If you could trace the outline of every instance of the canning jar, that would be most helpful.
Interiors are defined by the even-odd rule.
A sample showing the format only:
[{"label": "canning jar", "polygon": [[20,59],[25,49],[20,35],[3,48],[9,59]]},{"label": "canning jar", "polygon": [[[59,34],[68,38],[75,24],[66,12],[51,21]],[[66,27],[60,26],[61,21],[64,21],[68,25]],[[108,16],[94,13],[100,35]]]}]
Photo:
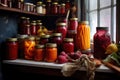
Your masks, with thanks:
[{"label": "canning jar", "polygon": [[17,8],[23,10],[24,4],[24,0],[18,0],[17,4]]},{"label": "canning jar", "polygon": [[37,31],[36,33],[36,21],[32,21],[30,29],[31,35],[36,35]]},{"label": "canning jar", "polygon": [[24,30],[24,34],[27,35],[31,35],[30,26],[29,24],[25,26]]},{"label": "canning jar", "polygon": [[94,35],[94,41],[93,39],[94,45],[94,57],[100,59],[105,59],[107,55],[105,53],[107,46],[111,43],[111,39],[109,34],[108,31],[108,27],[96,27],[96,33]]},{"label": "canning jar", "polygon": [[24,42],[26,37],[28,37],[28,35],[19,35],[18,38],[18,58],[22,58],[23,60],[24,56]]},{"label": "canning jar", "polygon": [[60,22],[56,24],[57,28],[56,32],[61,33],[62,33],[62,39],[64,39],[66,37],[67,31],[66,23]]},{"label": "canning jar", "polygon": [[57,2],[54,2],[52,3],[51,14],[58,14],[58,3]]},{"label": "canning jar", "polygon": [[44,44],[43,45],[49,42],[50,35],[42,35],[40,38],[40,44]]},{"label": "canning jar", "polygon": [[46,5],[44,3],[42,6],[42,14],[46,14]]},{"label": "canning jar", "polygon": [[79,49],[84,52],[90,49],[90,29],[89,22],[87,21],[83,21],[79,22],[77,29],[76,42],[75,40],[76,44],[77,49]]},{"label": "canning jar", "polygon": [[36,10],[37,8],[37,13],[43,14],[42,13],[42,2],[40,1],[38,2],[37,3],[37,7]]},{"label": "canning jar", "polygon": [[35,42],[35,37],[31,36],[30,36],[26,38],[24,44],[24,49],[25,47],[24,52],[24,56],[25,54],[24,58],[27,59],[33,59],[34,52]]},{"label": "canning jar", "polygon": [[78,18],[70,18],[69,23],[68,30],[77,30],[78,24]]},{"label": "canning jar", "polygon": [[41,27],[42,29],[42,22],[40,21],[39,23],[37,20],[36,27],[36,33],[38,33],[38,31]]},{"label": "canning jar", "polygon": [[51,0],[47,0],[46,3],[46,14],[50,14],[51,12]]},{"label": "canning jar", "polygon": [[55,43],[48,43],[46,44],[46,48],[45,59],[43,59],[47,62],[55,62],[57,58],[57,44]]},{"label": "canning jar", "polygon": [[6,57],[6,58],[12,60],[14,60],[18,58],[18,45],[17,38],[8,38],[6,44],[7,51],[6,49],[7,52]]},{"label": "canning jar", "polygon": [[64,51],[69,54],[70,53],[74,52],[74,47],[73,38],[64,38],[62,46],[63,50]]},{"label": "canning jar", "polygon": [[37,61],[43,61],[44,57],[45,49],[44,50],[44,45],[40,45],[38,43],[35,47],[34,54],[34,60]]},{"label": "canning jar", "polygon": [[59,10],[60,14],[63,14],[61,15],[65,14],[65,4],[63,2],[60,6],[60,12]]},{"label": "canning jar", "polygon": [[70,10],[71,4],[70,5],[70,0],[67,0],[65,4],[65,10],[67,14],[68,10]]},{"label": "canning jar", "polygon": [[30,11],[31,5],[30,7],[31,3],[24,3],[24,10],[28,12],[30,12]]}]

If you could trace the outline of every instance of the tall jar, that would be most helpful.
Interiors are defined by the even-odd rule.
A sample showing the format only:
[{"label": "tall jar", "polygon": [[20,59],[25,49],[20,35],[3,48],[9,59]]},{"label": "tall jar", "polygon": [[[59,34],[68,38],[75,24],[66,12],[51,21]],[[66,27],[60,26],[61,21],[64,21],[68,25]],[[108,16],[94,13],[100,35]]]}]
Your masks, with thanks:
[{"label": "tall jar", "polygon": [[74,47],[73,38],[64,38],[62,46],[63,50],[64,51],[69,54],[73,52],[74,52]]},{"label": "tall jar", "polygon": [[54,2],[52,3],[51,14],[58,14],[58,3],[57,2]]},{"label": "tall jar", "polygon": [[25,26],[24,29],[24,34],[27,35],[31,35],[30,26],[29,24]]},{"label": "tall jar", "polygon": [[31,36],[30,36],[26,38],[24,44],[24,49],[25,47],[24,51],[25,59],[29,59],[27,60],[32,59],[33,59],[34,55],[34,51],[35,43],[35,37]]},{"label": "tall jar", "polygon": [[45,59],[43,59],[47,62],[55,62],[57,58],[58,54],[57,53],[57,44],[55,43],[48,43],[46,44],[46,48]]},{"label": "tall jar", "polygon": [[36,21],[32,21],[30,29],[31,35],[36,35],[37,31],[36,33]]},{"label": "tall jar", "polygon": [[75,30],[76,32],[78,25],[78,18],[70,18],[69,23],[68,30]]},{"label": "tall jar", "polygon": [[40,1],[38,2],[37,3],[37,8],[36,6],[37,12],[38,13],[42,14],[43,13],[42,10],[42,2]]},{"label": "tall jar", "polygon": [[61,33],[62,33],[62,39],[64,39],[65,38],[67,34],[67,30],[66,23],[62,22],[60,22],[56,24],[57,28],[56,32]]},{"label": "tall jar", "polygon": [[89,50],[90,48],[90,27],[88,23],[88,21],[83,21],[79,22],[77,29],[76,42],[75,40],[76,44],[76,48],[84,52],[85,51]]},{"label": "tall jar", "polygon": [[43,61],[44,57],[45,49],[44,50],[44,45],[40,45],[38,43],[35,47],[34,54],[34,60],[37,61]]},{"label": "tall jar", "polygon": [[105,53],[107,46],[111,43],[111,39],[109,34],[108,31],[108,27],[97,27],[96,29],[96,33],[94,35],[94,40],[93,38],[94,42],[94,57],[100,59],[105,59],[107,55]]},{"label": "tall jar", "polygon": [[7,50],[5,51],[7,51],[6,56],[7,59],[14,60],[18,58],[18,45],[17,38],[8,38],[6,44],[6,46]]},{"label": "tall jar", "polygon": [[47,0],[46,3],[46,14],[50,14],[51,12],[51,0]]},{"label": "tall jar", "polygon": [[63,2],[60,6],[60,14],[63,14],[61,15],[65,14],[65,4]]}]

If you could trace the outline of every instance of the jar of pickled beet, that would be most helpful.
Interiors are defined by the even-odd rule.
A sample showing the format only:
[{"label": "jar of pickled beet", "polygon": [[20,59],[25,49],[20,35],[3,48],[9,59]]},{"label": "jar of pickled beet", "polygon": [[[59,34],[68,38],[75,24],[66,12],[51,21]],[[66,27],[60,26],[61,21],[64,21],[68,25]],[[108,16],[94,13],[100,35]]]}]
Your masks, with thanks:
[{"label": "jar of pickled beet", "polygon": [[57,28],[56,32],[58,33],[62,33],[62,39],[64,39],[65,38],[67,34],[67,30],[66,23],[60,22],[56,24]]},{"label": "jar of pickled beet", "polygon": [[33,59],[34,55],[35,42],[35,37],[31,36],[30,36],[26,38],[24,44],[24,56],[25,54],[24,58],[29,60]]},{"label": "jar of pickled beet", "polygon": [[57,2],[54,2],[52,3],[51,14],[58,14],[58,3]]},{"label": "jar of pickled beet", "polygon": [[6,49],[7,52],[6,57],[7,59],[14,60],[18,58],[18,43],[17,38],[8,38],[6,44],[7,51]]},{"label": "jar of pickled beet", "polygon": [[40,38],[40,44],[44,44],[43,45],[49,42],[50,35],[42,35]]},{"label": "jar of pickled beet", "polygon": [[30,29],[31,35],[36,35],[37,31],[36,33],[36,21],[32,21]]},{"label": "jar of pickled beet", "polygon": [[94,47],[94,57],[100,59],[105,59],[107,56],[105,53],[107,47],[111,42],[110,34],[108,32],[108,27],[97,27],[96,29],[96,33],[94,35],[94,40],[93,38],[94,45],[93,43]]},{"label": "jar of pickled beet", "polygon": [[35,47],[34,54],[34,60],[37,61],[43,61],[44,59],[45,50],[45,46],[44,45],[40,45],[38,43]]},{"label": "jar of pickled beet", "polygon": [[69,23],[69,25],[68,30],[77,30],[78,22],[78,18],[70,18]]},{"label": "jar of pickled beet", "polygon": [[58,54],[57,53],[57,44],[55,43],[48,43],[46,44],[46,48],[45,59],[43,59],[47,62],[55,62],[57,59]]},{"label": "jar of pickled beet", "polygon": [[69,54],[70,53],[74,52],[74,47],[73,38],[64,38],[62,46],[63,50],[64,51]]}]

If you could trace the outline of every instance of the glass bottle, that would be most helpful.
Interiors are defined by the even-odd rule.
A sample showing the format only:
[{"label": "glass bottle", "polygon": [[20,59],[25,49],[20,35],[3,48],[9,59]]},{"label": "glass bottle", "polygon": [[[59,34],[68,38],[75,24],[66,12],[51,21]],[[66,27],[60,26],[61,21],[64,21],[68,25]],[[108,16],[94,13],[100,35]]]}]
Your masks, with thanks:
[{"label": "glass bottle", "polygon": [[74,47],[73,38],[64,38],[62,46],[63,50],[64,51],[69,54],[70,53],[74,52]]},{"label": "glass bottle", "polygon": [[57,53],[57,44],[55,43],[48,43],[46,44],[46,48],[45,59],[43,59],[47,62],[55,62],[57,58],[58,54]]},{"label": "glass bottle", "polygon": [[7,51],[6,49],[7,53],[6,58],[12,60],[14,60],[18,58],[18,45],[17,38],[8,38],[6,43]]},{"label": "glass bottle", "polygon": [[107,55],[105,53],[107,46],[111,43],[111,39],[109,34],[108,31],[108,27],[96,27],[96,33],[94,35],[93,44],[94,42],[93,46],[94,44],[94,57],[100,59],[105,59]]}]

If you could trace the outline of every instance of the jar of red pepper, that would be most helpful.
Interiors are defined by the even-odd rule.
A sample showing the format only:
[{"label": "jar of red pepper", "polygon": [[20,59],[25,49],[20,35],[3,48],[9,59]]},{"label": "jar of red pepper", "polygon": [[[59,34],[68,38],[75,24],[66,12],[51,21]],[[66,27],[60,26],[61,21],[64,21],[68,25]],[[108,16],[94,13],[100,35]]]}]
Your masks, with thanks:
[{"label": "jar of red pepper", "polygon": [[64,39],[66,37],[67,31],[66,23],[62,22],[60,22],[55,25],[57,25],[57,29],[56,32],[61,33],[62,33],[62,39]]},{"label": "jar of red pepper", "polygon": [[37,61],[43,61],[44,57],[45,49],[44,50],[44,45],[40,45],[38,43],[35,47],[34,54],[34,60]]},{"label": "jar of red pepper", "polygon": [[73,38],[64,38],[62,46],[63,50],[64,51],[69,54],[70,53],[74,52],[74,47]]},{"label": "jar of red pepper", "polygon": [[17,38],[9,38],[8,37],[6,46],[7,50],[6,49],[7,53],[6,58],[12,60],[14,60],[18,58],[18,45]]},{"label": "jar of red pepper", "polygon": [[55,43],[48,43],[46,44],[46,48],[45,59],[43,59],[47,62],[55,62],[57,58],[58,54],[57,53],[57,44]]},{"label": "jar of red pepper", "polygon": [[108,27],[97,27],[96,30],[97,31],[94,35],[94,45],[93,43],[94,47],[94,57],[100,59],[105,59],[107,55],[105,55],[105,53],[107,46],[111,43],[111,39],[109,34],[108,31]]},{"label": "jar of red pepper", "polygon": [[78,18],[70,18],[69,23],[69,25],[68,30],[77,30],[78,22]]}]

